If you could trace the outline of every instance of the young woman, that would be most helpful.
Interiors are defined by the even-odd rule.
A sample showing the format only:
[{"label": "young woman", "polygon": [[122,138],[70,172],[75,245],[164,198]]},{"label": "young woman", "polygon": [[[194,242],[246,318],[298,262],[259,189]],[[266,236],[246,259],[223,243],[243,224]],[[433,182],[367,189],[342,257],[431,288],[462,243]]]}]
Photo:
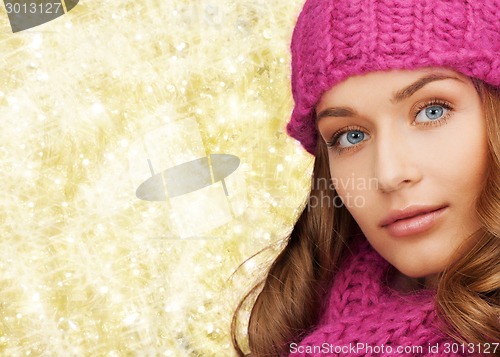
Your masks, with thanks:
[{"label": "young woman", "polygon": [[[272,265],[266,279],[248,294],[237,310],[257,295],[251,313],[248,330],[250,356],[365,356],[440,355],[445,356],[500,355],[500,90],[500,0],[307,0],[299,17],[292,40],[292,83],[295,107],[287,129],[315,158],[310,196],[284,248]],[[239,356],[245,355],[236,333],[238,310],[233,319],[233,340]]]}]

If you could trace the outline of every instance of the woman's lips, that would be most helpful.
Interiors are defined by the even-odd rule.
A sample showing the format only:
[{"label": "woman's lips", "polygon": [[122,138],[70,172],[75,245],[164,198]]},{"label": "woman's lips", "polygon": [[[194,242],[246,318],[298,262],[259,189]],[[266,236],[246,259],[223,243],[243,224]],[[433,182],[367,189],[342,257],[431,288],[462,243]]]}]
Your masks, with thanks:
[{"label": "woman's lips", "polygon": [[427,208],[422,207],[416,208],[417,207],[411,208],[391,214],[390,216],[381,223],[381,227],[387,230],[390,235],[397,237],[401,237],[413,235],[424,232],[435,225],[446,210],[447,206],[439,206],[441,207]]}]

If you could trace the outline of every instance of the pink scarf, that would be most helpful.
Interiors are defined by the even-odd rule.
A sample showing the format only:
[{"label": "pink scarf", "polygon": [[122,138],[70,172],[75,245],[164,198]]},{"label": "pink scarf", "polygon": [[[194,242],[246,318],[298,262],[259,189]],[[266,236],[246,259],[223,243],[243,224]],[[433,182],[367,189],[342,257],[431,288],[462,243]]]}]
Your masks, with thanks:
[{"label": "pink scarf", "polygon": [[359,245],[354,255],[347,259],[342,268],[335,278],[331,291],[327,298],[325,309],[316,328],[298,344],[294,343],[289,345],[290,356],[462,356],[480,355],[482,346],[462,344],[452,339],[438,329],[439,321],[434,306],[435,291],[427,290],[405,294],[395,291],[383,283],[384,275],[390,267],[389,263],[373,250],[365,239]]}]

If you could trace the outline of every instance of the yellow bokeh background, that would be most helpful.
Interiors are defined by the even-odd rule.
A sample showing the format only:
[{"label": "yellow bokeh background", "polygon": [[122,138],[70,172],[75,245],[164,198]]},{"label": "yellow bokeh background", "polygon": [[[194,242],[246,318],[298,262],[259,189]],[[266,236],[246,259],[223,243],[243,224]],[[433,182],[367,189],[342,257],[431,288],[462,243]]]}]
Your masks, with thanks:
[{"label": "yellow bokeh background", "polygon": [[[290,89],[290,37],[303,1],[177,0],[162,1],[92,0],[81,1],[71,12],[45,24],[12,34],[5,7],[0,6],[0,175],[2,184],[0,210],[0,356],[233,356],[228,327],[236,304],[262,273],[290,230],[307,195],[312,159],[284,130],[293,105]],[[189,121],[198,124],[176,132],[176,140],[168,150],[170,159],[182,163],[190,145],[182,146],[198,137],[202,142],[195,152],[232,154],[240,159],[239,173],[243,179],[228,191],[246,204],[243,210],[226,223],[189,239],[178,234],[169,212],[171,205],[140,200],[135,195],[136,185],[130,177],[135,169],[129,155],[133,143],[160,128]],[[202,205],[191,208],[201,227],[216,208]],[[246,263],[236,274],[232,274],[248,257],[273,244],[273,250]],[[204,190],[194,194],[203,199]]]}]

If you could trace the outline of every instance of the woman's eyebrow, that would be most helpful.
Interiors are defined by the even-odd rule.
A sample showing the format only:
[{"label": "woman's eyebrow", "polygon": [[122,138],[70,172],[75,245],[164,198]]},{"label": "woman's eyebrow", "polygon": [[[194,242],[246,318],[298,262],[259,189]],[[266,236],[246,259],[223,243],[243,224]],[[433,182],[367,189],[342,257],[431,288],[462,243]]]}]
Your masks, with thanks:
[{"label": "woman's eyebrow", "polygon": [[[392,99],[391,97],[391,102],[395,103],[395,104],[401,101],[410,97],[419,90],[429,83],[442,80],[446,80],[450,79],[459,81],[463,83],[465,82],[457,77],[445,75],[437,74],[431,74],[420,78],[411,84],[404,88],[394,93]],[[353,117],[357,115],[357,112],[353,109],[346,107],[330,107],[318,113],[316,117],[316,121],[324,117]]]},{"label": "woman's eyebrow", "polygon": [[352,109],[344,107],[332,107],[324,110],[319,113],[316,117],[316,121],[323,117],[349,117],[356,116],[356,112]]},{"label": "woman's eyebrow", "polygon": [[450,79],[459,81],[464,83],[460,78],[451,76],[435,74],[431,74],[423,77],[414,82],[408,86],[394,93],[394,94],[390,102],[397,103],[412,96],[416,92],[422,88],[429,83],[441,80],[445,80]]}]

